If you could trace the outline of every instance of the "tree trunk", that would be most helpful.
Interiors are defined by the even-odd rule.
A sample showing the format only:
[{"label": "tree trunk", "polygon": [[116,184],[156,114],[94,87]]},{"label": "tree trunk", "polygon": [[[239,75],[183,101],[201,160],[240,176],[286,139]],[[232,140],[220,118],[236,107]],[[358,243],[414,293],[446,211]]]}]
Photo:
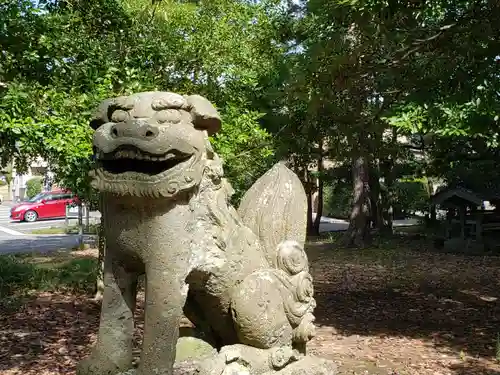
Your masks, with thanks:
[{"label": "tree trunk", "polygon": [[323,199],[324,183],[324,178],[323,173],[324,169],[323,156],[323,143],[324,142],[320,141],[319,148],[319,156],[317,161],[318,175],[318,195],[316,216],[314,221],[312,230],[316,235],[320,235],[319,229],[323,212],[323,205],[324,197]]},{"label": "tree trunk", "polygon": [[315,235],[314,230],[314,223],[312,218],[313,210],[313,201],[312,192],[309,188],[306,192],[307,196],[307,234],[310,235]]},{"label": "tree trunk", "polygon": [[306,184],[306,190],[308,201],[307,234],[310,236],[317,236],[318,232],[315,229],[315,220],[313,220],[314,206],[313,196],[316,189],[315,183],[312,180],[310,174],[306,168],[305,172]]},{"label": "tree trunk", "polygon": [[369,215],[368,200],[368,193],[367,189],[369,181],[368,164],[365,156],[354,156],[353,161],[352,173],[353,175],[353,206],[350,217],[349,227],[345,235],[344,241],[346,246],[351,247],[366,247],[370,239],[368,215]]},{"label": "tree trunk", "polygon": [[[429,228],[433,228],[436,226],[437,220],[437,216],[436,205],[430,203],[429,208],[429,217],[428,215],[429,220],[427,222],[427,227]],[[430,202],[434,190],[432,180],[429,178],[427,178],[427,188],[428,198]]]},{"label": "tree trunk", "polygon": [[319,235],[320,234],[319,229],[323,212],[323,197],[324,183],[322,179],[320,178],[319,182],[318,191],[318,206],[315,219],[312,225],[313,226],[312,230],[315,235]]},{"label": "tree trunk", "polygon": [[383,205],[381,193],[380,176],[380,171],[378,165],[373,165],[370,171],[369,178],[370,205],[370,217],[374,227],[381,231],[382,231],[384,226],[383,211]]},{"label": "tree trunk", "polygon": [[393,127],[392,130],[392,134],[390,146],[390,153],[384,164],[385,168],[382,172],[386,187],[385,201],[383,206],[384,228],[384,233],[393,234],[393,211],[395,196],[395,183],[396,179],[395,172],[395,162],[397,158],[397,128]]},{"label": "tree trunk", "polygon": [[314,223],[312,218],[313,214],[313,197],[314,189],[310,181],[309,175],[308,171],[307,166],[305,166],[296,171],[297,175],[302,177],[301,179],[303,183],[306,194],[307,200],[307,235],[314,235],[313,225]]},{"label": "tree trunk", "polygon": [[432,229],[433,228],[436,226],[437,220],[437,214],[436,205],[432,204],[431,203],[430,210],[430,216],[429,225]]},{"label": "tree trunk", "polygon": [[393,167],[390,167],[390,169],[385,180],[386,182],[387,194],[387,198],[385,204],[386,209],[384,215],[384,232],[391,234],[393,234],[393,215],[394,193],[394,185],[393,170],[392,172]]}]

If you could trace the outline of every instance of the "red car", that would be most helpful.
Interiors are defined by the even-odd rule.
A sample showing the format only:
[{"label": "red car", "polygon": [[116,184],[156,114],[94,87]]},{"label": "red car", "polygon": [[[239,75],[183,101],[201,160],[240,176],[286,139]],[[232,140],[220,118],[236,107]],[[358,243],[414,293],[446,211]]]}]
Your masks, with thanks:
[{"label": "red car", "polygon": [[62,218],[66,216],[66,205],[77,203],[77,198],[73,193],[66,191],[51,191],[49,192],[43,192],[28,200],[22,202],[12,207],[10,213],[10,219],[15,220],[33,222],[39,219]]}]

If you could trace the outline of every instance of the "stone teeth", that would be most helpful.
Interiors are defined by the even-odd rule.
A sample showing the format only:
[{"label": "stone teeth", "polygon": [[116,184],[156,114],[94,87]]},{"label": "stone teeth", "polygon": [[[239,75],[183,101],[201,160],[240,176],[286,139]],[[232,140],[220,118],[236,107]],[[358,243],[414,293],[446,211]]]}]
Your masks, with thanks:
[{"label": "stone teeth", "polygon": [[166,154],[157,158],[159,159],[157,160],[162,161],[166,161],[174,158],[176,156],[172,154]]},{"label": "stone teeth", "polygon": [[133,157],[139,160],[143,160],[146,159],[147,155],[146,155],[139,151],[137,151],[135,152]]},{"label": "stone teeth", "polygon": [[125,157],[126,151],[124,150],[120,150],[116,152],[114,156],[118,159],[123,158]]}]

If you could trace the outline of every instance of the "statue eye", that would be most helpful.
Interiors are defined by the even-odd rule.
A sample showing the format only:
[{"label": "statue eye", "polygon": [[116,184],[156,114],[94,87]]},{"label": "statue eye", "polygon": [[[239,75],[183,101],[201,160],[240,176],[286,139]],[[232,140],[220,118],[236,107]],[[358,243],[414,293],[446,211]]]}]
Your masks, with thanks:
[{"label": "statue eye", "polygon": [[112,114],[111,119],[113,122],[122,122],[126,121],[129,117],[129,113],[127,111],[121,110],[117,109],[119,110],[115,110]]},{"label": "statue eye", "polygon": [[174,109],[168,109],[166,110],[158,111],[155,117],[158,123],[163,123],[167,122],[172,123],[179,123],[181,120],[181,115],[179,111]]}]

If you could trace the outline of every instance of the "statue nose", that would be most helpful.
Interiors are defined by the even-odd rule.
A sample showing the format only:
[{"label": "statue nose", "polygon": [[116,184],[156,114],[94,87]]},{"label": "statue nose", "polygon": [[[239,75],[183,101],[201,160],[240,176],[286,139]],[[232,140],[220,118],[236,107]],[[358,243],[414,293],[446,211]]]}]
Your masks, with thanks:
[{"label": "statue nose", "polygon": [[147,140],[151,140],[157,137],[159,133],[159,129],[158,128],[147,123],[142,122],[138,121],[128,121],[114,124],[110,129],[111,136],[114,138],[123,138],[121,137],[137,138]]}]

